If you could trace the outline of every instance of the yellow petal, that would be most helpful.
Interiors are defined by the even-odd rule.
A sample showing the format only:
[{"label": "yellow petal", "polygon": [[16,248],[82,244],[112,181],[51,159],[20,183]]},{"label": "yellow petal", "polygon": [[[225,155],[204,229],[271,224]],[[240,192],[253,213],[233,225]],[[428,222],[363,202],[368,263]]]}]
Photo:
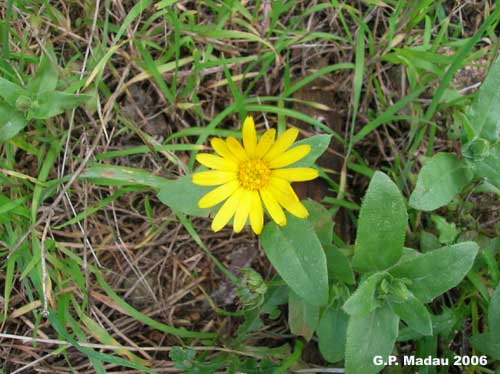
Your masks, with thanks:
[{"label": "yellow petal", "polygon": [[285,194],[287,194],[291,196],[294,200],[299,201],[299,199],[295,192],[289,183],[285,180],[280,178],[272,177],[269,180],[269,185],[275,189]]},{"label": "yellow petal", "polygon": [[235,180],[232,181],[227,183],[221,186],[216,188],[205,195],[198,201],[198,206],[201,208],[209,208],[216,205],[227,198],[237,190],[240,184]]},{"label": "yellow petal", "polygon": [[247,116],[244,121],[242,130],[243,140],[243,144],[246,151],[249,156],[253,158],[257,144],[257,138],[254,121],[252,116]]},{"label": "yellow petal", "polygon": [[253,190],[255,191],[251,191],[251,202],[249,214],[250,218],[250,223],[252,228],[254,232],[258,235],[262,232],[264,220],[262,204],[261,199],[257,191]]},{"label": "yellow petal", "polygon": [[234,156],[235,157],[240,161],[244,161],[249,159],[249,158],[246,152],[238,140],[237,140],[233,137],[229,137],[226,139],[226,143],[229,149]]},{"label": "yellow petal", "polygon": [[232,172],[220,171],[203,171],[201,172],[197,172],[192,175],[192,183],[195,184],[205,186],[211,186],[223,184],[236,179],[237,177],[236,173]]},{"label": "yellow petal", "polygon": [[210,154],[204,153],[200,153],[196,156],[196,160],[201,164],[210,168],[219,170],[224,171],[232,171],[237,172],[238,168],[236,163],[226,159]]},{"label": "yellow petal", "polygon": [[308,218],[308,211],[296,197],[294,193],[293,194],[287,193],[277,189],[270,185],[268,188],[270,192],[280,205],[284,207],[287,211],[296,216],[300,218]]},{"label": "yellow petal", "polygon": [[284,179],[290,182],[295,182],[308,181],[317,178],[319,174],[317,170],[312,168],[287,168],[283,169],[278,169],[272,170],[271,176]]},{"label": "yellow petal", "polygon": [[219,210],[213,220],[211,227],[214,232],[220,231],[229,221],[235,213],[240,203],[240,199],[242,194],[244,190],[242,187],[237,190],[231,195]]},{"label": "yellow petal", "polygon": [[240,199],[240,202],[235,215],[233,226],[234,231],[237,233],[241,232],[241,231],[246,223],[249,213],[250,205],[251,201],[252,191],[248,190],[244,190]]},{"label": "yellow petal", "polygon": [[275,198],[270,190],[266,188],[260,190],[260,195],[265,206],[267,211],[271,217],[278,225],[282,226],[286,225],[286,218],[282,209]]},{"label": "yellow petal", "polygon": [[257,158],[262,158],[269,150],[274,142],[276,131],[275,129],[271,129],[267,131],[266,131],[259,140],[259,141],[256,148],[255,154]]},{"label": "yellow petal", "polygon": [[238,162],[238,160],[232,153],[229,149],[226,143],[223,139],[217,138],[212,138],[211,141],[212,148],[221,156],[224,158],[228,159],[236,163]]},{"label": "yellow petal", "polygon": [[303,144],[305,145],[300,145],[293,148],[283,153],[275,158],[269,162],[269,167],[274,169],[284,167],[294,163],[298,161],[304,157],[310,152],[311,148],[309,144]]},{"label": "yellow petal", "polygon": [[290,128],[283,133],[277,140],[267,153],[265,155],[263,160],[270,161],[284,152],[293,144],[298,135],[298,129],[294,128]]}]

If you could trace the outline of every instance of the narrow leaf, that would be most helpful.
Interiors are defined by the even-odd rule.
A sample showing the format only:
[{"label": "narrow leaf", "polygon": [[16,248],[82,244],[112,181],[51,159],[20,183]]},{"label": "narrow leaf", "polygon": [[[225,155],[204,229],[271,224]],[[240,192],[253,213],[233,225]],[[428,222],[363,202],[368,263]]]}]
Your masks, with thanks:
[{"label": "narrow leaf", "polygon": [[346,255],[332,245],[323,245],[325,251],[327,262],[328,274],[330,279],[334,279],[339,280],[347,284],[351,285],[355,283],[355,278],[354,273],[350,264],[349,260]]},{"label": "narrow leaf", "polygon": [[491,331],[486,333],[475,335],[469,338],[470,343],[480,352],[487,355],[491,358],[496,360],[500,360],[500,338],[498,334],[492,333]]},{"label": "narrow leaf", "polygon": [[344,359],[347,328],[349,317],[343,310],[339,309],[328,308],[323,314],[319,323],[317,332],[319,349],[324,358],[329,362],[334,363]]},{"label": "narrow leaf", "polygon": [[37,96],[55,90],[57,85],[58,79],[58,74],[56,62],[56,57],[52,53],[50,59],[47,54],[43,53],[40,59],[40,63],[38,67],[34,78],[28,82],[27,88],[33,96]]},{"label": "narrow leaf", "polygon": [[410,292],[408,292],[406,300],[399,302],[400,300],[391,302],[390,305],[394,311],[409,327],[423,335],[432,335],[432,323],[430,315],[423,303],[419,300]]},{"label": "narrow leaf", "polygon": [[464,242],[455,245],[441,248],[404,261],[394,266],[389,272],[397,278],[407,278],[413,282],[407,288],[419,299],[425,303],[432,301],[435,298],[458,284],[465,276],[471,268],[478,251],[478,245],[473,242]]},{"label": "narrow leaf", "polygon": [[64,92],[53,91],[51,92],[46,92],[39,96],[33,104],[30,114],[34,119],[47,119],[64,112],[64,110],[75,108],[87,102],[92,97],[87,95],[77,95]]},{"label": "narrow leaf", "polygon": [[308,303],[294,292],[290,290],[288,304],[289,312],[288,319],[291,332],[296,335],[303,336],[308,341],[310,340],[318,324],[319,316],[319,307]]},{"label": "narrow leaf", "polygon": [[312,223],[314,229],[319,239],[322,244],[331,244],[333,239],[333,225],[334,225],[331,214],[323,205],[315,201],[311,200],[307,200],[303,202],[309,213],[308,221]]},{"label": "narrow leaf", "polygon": [[498,336],[500,341],[500,283],[496,288],[490,300],[488,311],[488,322],[489,330],[494,334]]},{"label": "narrow leaf", "polygon": [[381,280],[384,276],[384,273],[375,273],[369,277],[362,283],[359,286],[356,290],[343,305],[343,309],[350,315],[365,315],[371,312],[381,305],[380,304],[376,297],[376,292]]},{"label": "narrow leaf", "polygon": [[21,130],[25,128],[28,122],[22,113],[5,104],[0,104],[0,143],[5,142],[13,137],[18,134]]},{"label": "narrow leaf", "polygon": [[293,291],[310,303],[318,306],[325,305],[328,300],[328,278],[325,254],[318,238],[310,222],[293,216],[287,215],[288,225],[281,227],[270,221],[264,228],[261,239],[264,250],[269,260],[283,279]]},{"label": "narrow leaf", "polygon": [[497,142],[500,129],[500,108],[499,104],[500,100],[500,90],[498,89],[500,85],[500,59],[497,59],[495,63],[492,66],[485,80],[482,84],[471,107],[471,114],[470,112],[471,121],[476,137],[486,139],[492,142]]},{"label": "narrow leaf", "polygon": [[94,165],[85,169],[79,178],[86,178],[97,184],[108,185],[119,185],[124,186],[141,185],[150,187],[155,189],[159,189],[171,182],[167,179],[153,175],[145,170],[121,166],[103,165]]},{"label": "narrow leaf", "polygon": [[194,216],[207,217],[212,210],[213,209],[202,209],[198,207],[198,202],[207,192],[216,187],[209,187],[194,185],[192,182],[192,175],[186,175],[174,181],[164,184],[157,195],[161,202],[177,211]]},{"label": "narrow leaf", "polygon": [[407,215],[403,198],[398,188],[386,174],[379,172],[375,172],[364,198],[360,211],[353,263],[354,267],[362,271],[384,270],[397,262],[401,257],[407,225]]},{"label": "narrow leaf", "polygon": [[[29,93],[23,88],[20,85],[13,83],[6,79],[0,77],[0,97],[4,99],[7,104],[12,107],[15,107],[17,99],[22,96],[29,96]],[[0,119],[4,117],[2,116]]]},{"label": "narrow leaf", "polygon": [[295,143],[295,146],[306,144],[310,145],[311,149],[310,153],[299,161],[294,164],[293,163],[293,167],[308,167],[312,166],[319,157],[326,151],[329,146],[332,136],[323,134],[324,135],[315,135],[311,137],[306,138]]},{"label": "narrow leaf", "polygon": [[345,360],[346,370],[346,374],[371,374],[378,373],[383,367],[383,365],[374,365],[374,356],[381,356],[385,362],[392,351],[398,334],[399,317],[387,306],[373,310],[370,314],[363,316],[351,316],[348,322]]},{"label": "narrow leaf", "polygon": [[500,143],[497,143],[494,147],[490,148],[489,153],[485,158],[478,160],[472,162],[474,173],[477,177],[484,178],[488,182],[500,189]]}]

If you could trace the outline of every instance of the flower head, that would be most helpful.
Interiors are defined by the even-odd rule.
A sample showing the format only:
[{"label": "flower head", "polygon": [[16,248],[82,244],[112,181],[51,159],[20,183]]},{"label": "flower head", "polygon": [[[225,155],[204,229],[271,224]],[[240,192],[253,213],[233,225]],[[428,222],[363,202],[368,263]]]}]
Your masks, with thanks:
[{"label": "flower head", "polygon": [[229,137],[225,140],[218,138],[211,139],[211,145],[217,154],[199,153],[196,158],[199,163],[214,170],[193,173],[192,180],[194,184],[208,186],[219,186],[202,197],[197,204],[201,208],[209,208],[226,200],[215,216],[212,225],[212,230],[216,232],[223,228],[234,216],[233,227],[235,232],[240,232],[249,218],[253,231],[257,234],[261,233],[264,221],[264,206],[269,216],[280,226],[286,225],[286,218],[283,209],[300,218],[306,218],[309,214],[291,187],[290,182],[313,180],[319,175],[316,169],[302,167],[286,168],[306,156],[312,150],[307,144],[291,147],[298,135],[298,130],[294,128],[287,129],[275,142],[276,131],[272,129],[265,132],[258,141],[253,118],[249,115],[244,121],[242,129],[243,145],[233,137]]}]

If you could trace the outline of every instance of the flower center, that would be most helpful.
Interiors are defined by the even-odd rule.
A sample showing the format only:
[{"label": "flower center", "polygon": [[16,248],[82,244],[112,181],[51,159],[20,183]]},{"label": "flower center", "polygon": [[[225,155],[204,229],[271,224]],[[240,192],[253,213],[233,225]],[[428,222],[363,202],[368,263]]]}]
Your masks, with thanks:
[{"label": "flower center", "polygon": [[263,160],[259,159],[252,159],[240,163],[239,168],[238,177],[240,185],[244,188],[248,190],[259,190],[267,185],[270,177],[271,171],[267,165]]}]

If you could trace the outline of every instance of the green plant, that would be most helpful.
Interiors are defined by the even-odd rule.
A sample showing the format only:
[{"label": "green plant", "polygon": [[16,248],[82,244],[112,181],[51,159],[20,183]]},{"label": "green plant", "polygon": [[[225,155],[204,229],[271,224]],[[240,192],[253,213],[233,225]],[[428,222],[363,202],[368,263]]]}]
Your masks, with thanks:
[{"label": "green plant", "polygon": [[[38,69],[34,77],[26,77],[28,82],[20,85],[18,79],[12,81],[5,78],[0,77],[0,97],[4,100],[0,102],[0,142],[5,142],[15,136],[24,129],[30,120],[36,120],[40,121],[48,119],[62,113],[66,110],[75,108],[85,103],[90,100],[91,96],[85,95],[78,95],[64,91],[57,90],[58,82],[58,73],[56,59],[53,53],[42,55]],[[21,77],[18,73],[17,77]]]},{"label": "green plant", "polygon": [[500,58],[494,63],[468,111],[464,115],[461,125],[462,133],[461,137],[463,158],[461,159],[451,153],[439,152],[427,161],[419,173],[415,188],[410,197],[409,203],[413,208],[425,211],[431,211],[446,205],[451,202],[454,197],[468,187],[473,180],[482,181],[486,189],[500,194],[500,144],[499,139],[500,127],[498,103],[500,99],[500,93],[498,89],[500,82]]}]

